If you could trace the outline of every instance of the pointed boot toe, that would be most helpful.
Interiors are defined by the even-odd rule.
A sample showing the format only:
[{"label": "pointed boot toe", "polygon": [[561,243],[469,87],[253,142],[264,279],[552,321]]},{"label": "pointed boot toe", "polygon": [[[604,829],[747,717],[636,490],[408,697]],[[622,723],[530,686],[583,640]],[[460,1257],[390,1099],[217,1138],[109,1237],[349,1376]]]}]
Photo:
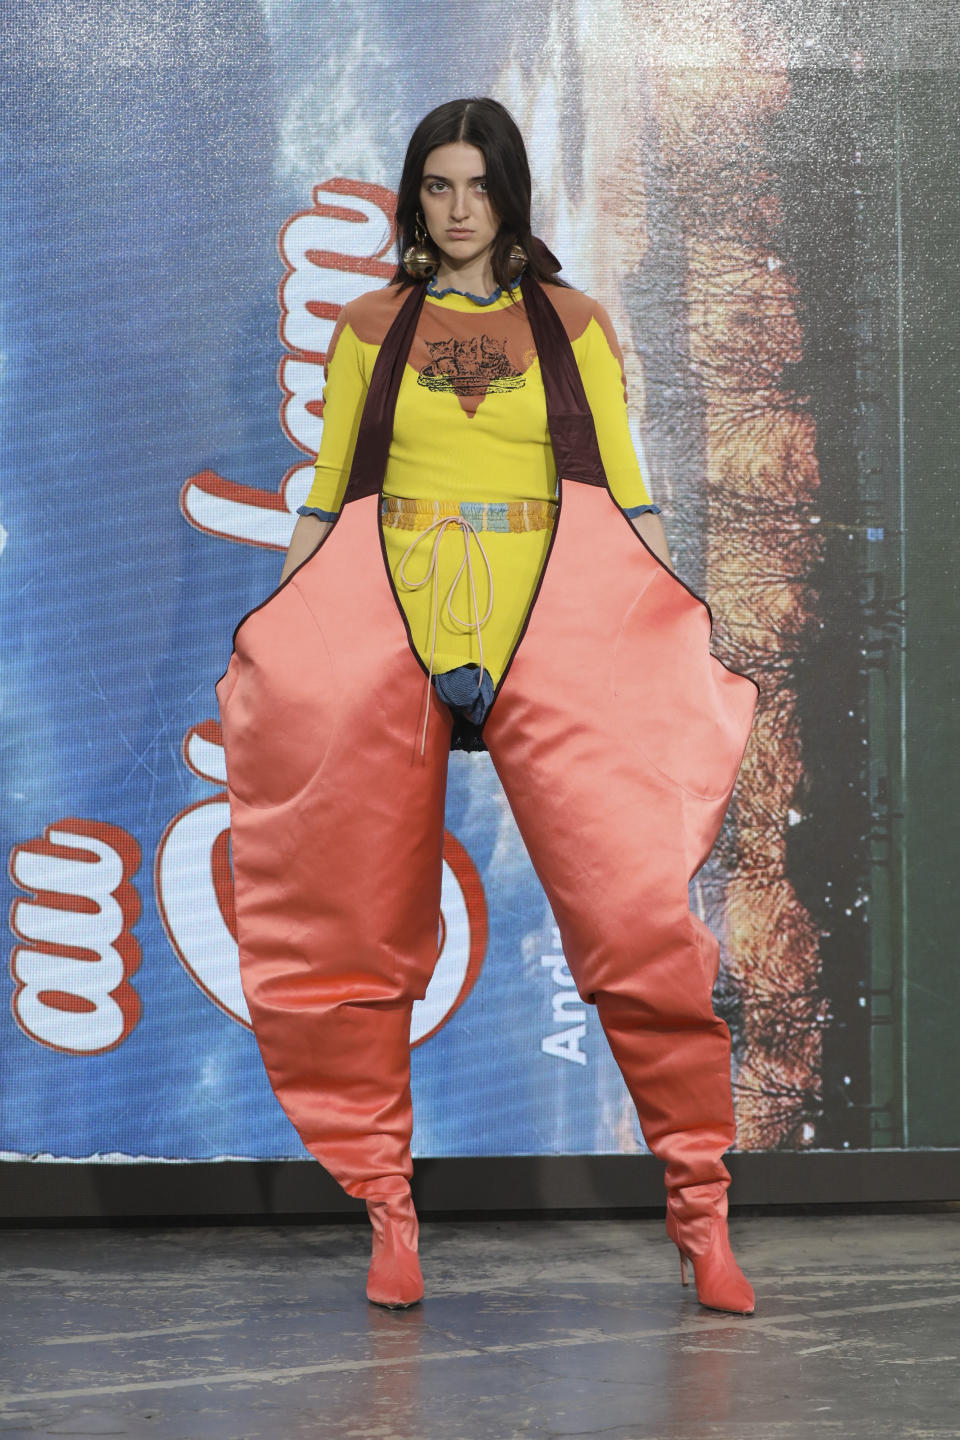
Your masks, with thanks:
[{"label": "pointed boot toe", "polygon": [[367,1200],[366,1204],[373,1232],[373,1245],[366,1290],[368,1300],[374,1304],[394,1309],[408,1308],[423,1299],[424,1288],[418,1254],[418,1223],[412,1199],[408,1194]]}]

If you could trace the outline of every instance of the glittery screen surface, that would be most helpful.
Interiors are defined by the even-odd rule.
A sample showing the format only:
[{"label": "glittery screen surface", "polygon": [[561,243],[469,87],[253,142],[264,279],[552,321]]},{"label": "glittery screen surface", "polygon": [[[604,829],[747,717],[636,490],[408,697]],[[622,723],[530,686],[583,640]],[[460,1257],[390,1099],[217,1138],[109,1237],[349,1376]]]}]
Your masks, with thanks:
[{"label": "glittery screen surface", "polygon": [[[233,623],[273,588],[320,437],[323,353],[339,306],[392,273],[391,205],[408,134],[425,110],[458,94],[491,94],[510,106],[529,142],[536,229],[563,260],[565,276],[607,306],[624,349],[634,443],[682,576],[712,603],[715,653],[762,686],[756,726],[720,842],[691,887],[691,904],[722,940],[716,1004],[732,1028],[739,1149],[758,1151],[960,1145],[952,827],[960,794],[955,748],[957,695],[947,659],[956,651],[957,428],[958,28],[950,8],[907,3],[583,0],[504,7],[372,0],[167,3],[34,0],[2,19],[2,375],[3,837],[12,970],[3,1029],[0,1153],[18,1155],[201,1158],[303,1154],[263,1075],[237,980],[223,761],[212,686],[226,665]],[[415,1153],[420,1155],[618,1153],[644,1146],[593,1010],[575,1002],[553,922],[486,756],[452,757],[441,951],[435,983],[414,1019]]]}]

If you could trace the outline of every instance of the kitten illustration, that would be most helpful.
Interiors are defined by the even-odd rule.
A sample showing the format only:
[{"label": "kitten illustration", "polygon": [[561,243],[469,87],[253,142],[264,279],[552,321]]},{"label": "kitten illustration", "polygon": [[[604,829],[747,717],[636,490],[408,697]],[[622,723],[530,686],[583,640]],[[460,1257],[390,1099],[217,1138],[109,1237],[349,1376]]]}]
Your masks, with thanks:
[{"label": "kitten illustration", "polygon": [[458,395],[484,395],[489,392],[520,388],[524,383],[523,374],[514,367],[507,354],[505,340],[483,333],[464,339],[452,337],[437,341],[425,341],[432,360],[419,372],[418,383],[434,390],[451,390]]}]

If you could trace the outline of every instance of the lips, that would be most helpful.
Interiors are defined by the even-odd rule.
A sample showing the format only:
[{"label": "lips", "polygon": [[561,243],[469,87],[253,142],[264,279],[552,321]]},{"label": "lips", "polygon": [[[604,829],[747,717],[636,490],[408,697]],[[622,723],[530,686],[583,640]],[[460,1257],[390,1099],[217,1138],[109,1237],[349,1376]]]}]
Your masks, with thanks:
[{"label": "lips", "polygon": [[474,233],[470,230],[448,229],[447,234],[453,238],[468,238]]}]

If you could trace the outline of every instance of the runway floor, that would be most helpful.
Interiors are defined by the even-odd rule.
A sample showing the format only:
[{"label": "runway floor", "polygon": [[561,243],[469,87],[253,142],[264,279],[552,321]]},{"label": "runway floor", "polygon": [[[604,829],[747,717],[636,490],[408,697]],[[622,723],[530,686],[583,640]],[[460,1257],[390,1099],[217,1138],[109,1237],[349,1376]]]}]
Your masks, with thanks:
[{"label": "runway floor", "polygon": [[407,1313],[369,1307],[362,1294],[369,1243],[365,1226],[11,1230],[0,1232],[3,1333],[0,1436],[122,1436],[156,1440],[531,1440],[810,1440],[833,1436],[935,1440],[960,1436],[960,1215],[930,1214],[733,1217],[731,1231],[736,1252],[758,1293],[757,1313],[746,1319],[699,1308],[694,1289],[680,1287],[678,1259],[658,1219],[427,1223],[421,1239],[428,1299]]}]

